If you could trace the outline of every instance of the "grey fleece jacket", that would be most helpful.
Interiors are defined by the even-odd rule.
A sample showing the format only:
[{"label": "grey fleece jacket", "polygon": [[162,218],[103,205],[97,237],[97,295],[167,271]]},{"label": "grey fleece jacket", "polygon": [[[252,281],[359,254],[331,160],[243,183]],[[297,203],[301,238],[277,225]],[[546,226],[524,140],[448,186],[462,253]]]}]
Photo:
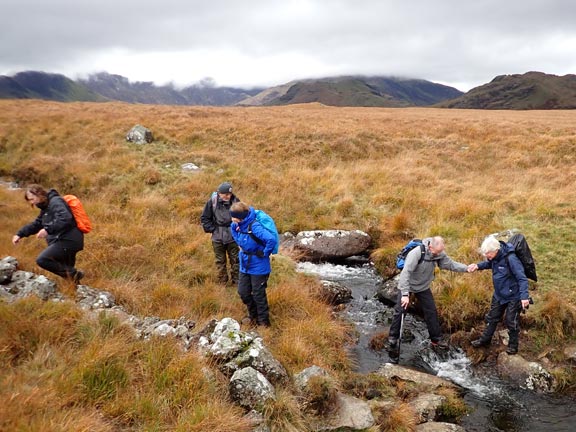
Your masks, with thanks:
[{"label": "grey fleece jacket", "polygon": [[435,256],[429,251],[429,245],[432,240],[431,238],[427,238],[422,241],[426,248],[425,256],[422,262],[418,265],[421,255],[421,248],[417,247],[410,251],[406,258],[404,267],[400,275],[398,287],[401,291],[403,295],[407,295],[411,292],[421,292],[429,289],[431,283],[435,277],[434,271],[436,263],[440,269],[449,270],[455,272],[467,272],[467,265],[460,263],[454,261],[443,252]]}]

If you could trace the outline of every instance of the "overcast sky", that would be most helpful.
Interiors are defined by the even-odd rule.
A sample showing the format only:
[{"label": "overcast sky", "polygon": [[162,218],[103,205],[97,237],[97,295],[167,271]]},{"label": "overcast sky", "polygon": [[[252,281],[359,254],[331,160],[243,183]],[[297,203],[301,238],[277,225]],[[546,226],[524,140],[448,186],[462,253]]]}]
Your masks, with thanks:
[{"label": "overcast sky", "polygon": [[123,75],[133,80],[186,85],[211,76],[218,85],[247,86],[270,86],[301,78],[355,74],[403,76],[426,79],[454,86],[464,91],[489,81],[496,75],[522,73],[533,70],[562,75],[576,72],[576,0],[280,0],[0,0],[2,23],[0,27],[0,75],[9,75],[25,70],[39,70],[64,74],[73,78],[100,71]]}]

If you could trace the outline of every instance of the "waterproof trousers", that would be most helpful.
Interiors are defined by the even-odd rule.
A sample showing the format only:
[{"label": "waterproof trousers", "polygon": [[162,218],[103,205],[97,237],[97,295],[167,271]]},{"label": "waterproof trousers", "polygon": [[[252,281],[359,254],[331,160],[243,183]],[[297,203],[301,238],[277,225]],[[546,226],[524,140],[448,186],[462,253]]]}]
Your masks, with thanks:
[{"label": "waterproof trousers", "polygon": [[57,242],[50,245],[37,257],[36,262],[38,266],[44,269],[64,278],[73,278],[77,271],[75,267],[76,257],[78,250],[64,247]]},{"label": "waterproof trousers", "polygon": [[[427,288],[427,290],[412,294],[415,296],[422,311],[429,334],[430,340],[435,343],[439,342],[442,336],[438,316],[437,310],[431,290]],[[389,333],[389,339],[392,341],[396,341],[400,337],[401,315],[405,312],[401,304],[402,293],[399,291],[396,306]]]},{"label": "waterproof trousers", "polygon": [[250,319],[251,320],[259,325],[270,326],[269,310],[266,291],[269,274],[261,275],[253,275],[241,272],[239,275],[238,292],[241,299],[247,308]]},{"label": "waterproof trousers", "polygon": [[490,343],[498,324],[501,320],[505,313],[505,323],[509,333],[509,347],[518,350],[520,325],[519,326],[520,315],[522,308],[520,300],[515,300],[502,304],[493,296],[489,312],[486,316],[486,320],[487,326],[479,340],[484,344]]},{"label": "waterproof trousers", "polygon": [[[226,283],[230,280],[234,285],[237,284],[239,275],[239,262],[238,258],[239,250],[238,245],[234,242],[229,243],[213,242],[212,243],[215,255],[215,262],[218,273],[218,283]],[[227,261],[229,261],[230,265],[230,277],[228,276]]]}]

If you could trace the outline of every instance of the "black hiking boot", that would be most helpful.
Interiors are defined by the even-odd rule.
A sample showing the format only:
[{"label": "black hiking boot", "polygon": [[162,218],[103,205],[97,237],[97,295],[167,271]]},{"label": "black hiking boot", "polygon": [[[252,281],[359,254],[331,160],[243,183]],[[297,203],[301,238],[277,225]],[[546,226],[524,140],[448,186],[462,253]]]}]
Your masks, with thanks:
[{"label": "black hiking boot", "polygon": [[509,355],[514,355],[518,353],[518,349],[517,347],[509,346],[508,347],[506,350],[506,353]]},{"label": "black hiking boot", "polygon": [[84,272],[77,270],[74,275],[73,277],[73,281],[75,285],[79,285],[84,276]]},{"label": "black hiking boot", "polygon": [[491,341],[487,341],[480,338],[475,340],[474,339],[471,343],[471,346],[474,348],[486,347],[490,345],[491,343]]}]

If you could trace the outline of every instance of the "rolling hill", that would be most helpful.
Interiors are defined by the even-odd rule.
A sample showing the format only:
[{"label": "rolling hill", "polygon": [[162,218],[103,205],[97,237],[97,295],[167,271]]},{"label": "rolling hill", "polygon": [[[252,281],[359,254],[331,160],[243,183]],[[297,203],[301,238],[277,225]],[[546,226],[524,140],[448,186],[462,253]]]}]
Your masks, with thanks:
[{"label": "rolling hill", "polygon": [[542,109],[576,109],[576,75],[559,76],[537,72],[529,72],[524,74],[505,75],[497,76],[490,83],[474,88],[465,94],[455,99],[438,104],[438,107],[472,109],[510,109],[519,110]]}]

